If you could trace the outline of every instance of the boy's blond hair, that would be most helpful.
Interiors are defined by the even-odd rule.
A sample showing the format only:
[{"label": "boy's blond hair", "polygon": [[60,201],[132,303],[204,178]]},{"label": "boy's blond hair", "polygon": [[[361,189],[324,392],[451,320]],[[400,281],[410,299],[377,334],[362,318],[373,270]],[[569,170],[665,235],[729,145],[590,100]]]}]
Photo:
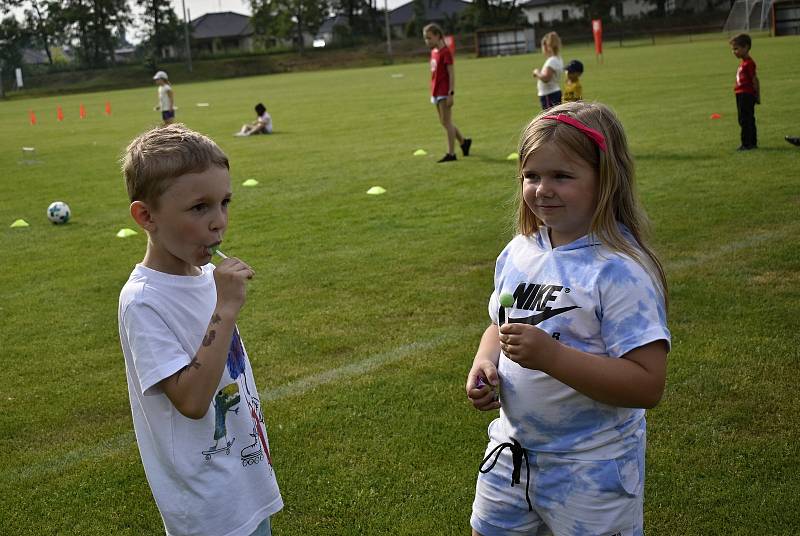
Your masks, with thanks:
[{"label": "boy's blond hair", "polygon": [[554,30],[544,35],[541,41],[542,45],[547,45],[557,57],[560,53],[562,43],[559,35]]},{"label": "boy's blond hair", "polygon": [[[597,205],[590,225],[589,234],[610,249],[626,254],[643,266],[661,290],[666,303],[667,295],[667,282],[663,267],[655,253],[648,245],[649,220],[640,203],[636,192],[634,166],[623,127],[611,109],[602,104],[580,101],[564,103],[542,112],[529,123],[522,134],[519,147],[518,180],[521,186],[523,182],[523,170],[527,159],[546,143],[554,143],[566,156],[584,161],[596,171],[598,179]],[[518,190],[516,232],[530,237],[544,224],[531,210],[524,201],[521,187]],[[542,119],[546,116],[556,116],[564,114],[601,133],[605,138],[606,150],[601,152],[596,143],[575,127],[556,120]],[[632,245],[620,229],[618,223],[625,224],[636,243]]]},{"label": "boy's blond hair", "polygon": [[214,166],[230,169],[228,158],[214,141],[180,123],[155,128],[136,137],[128,146],[122,159],[122,168],[130,201],[142,201],[157,207],[158,200],[176,178],[189,173],[200,173]]}]

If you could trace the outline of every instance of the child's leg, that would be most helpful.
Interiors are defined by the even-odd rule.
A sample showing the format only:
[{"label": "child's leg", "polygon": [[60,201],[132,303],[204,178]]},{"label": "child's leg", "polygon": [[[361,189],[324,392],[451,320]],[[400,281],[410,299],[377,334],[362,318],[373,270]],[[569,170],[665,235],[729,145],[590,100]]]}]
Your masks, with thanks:
[{"label": "child's leg", "polygon": [[448,154],[455,154],[454,150],[455,140],[458,139],[459,143],[463,143],[464,139],[462,135],[452,121],[452,108],[446,105],[446,100],[442,100],[437,103],[437,108],[442,126],[446,130],[448,142]]}]

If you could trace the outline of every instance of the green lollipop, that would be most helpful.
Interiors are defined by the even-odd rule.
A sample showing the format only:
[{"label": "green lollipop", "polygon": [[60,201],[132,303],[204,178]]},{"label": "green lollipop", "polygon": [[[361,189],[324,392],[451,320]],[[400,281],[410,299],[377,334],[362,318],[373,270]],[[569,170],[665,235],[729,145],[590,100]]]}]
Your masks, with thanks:
[{"label": "green lollipop", "polygon": [[502,293],[499,298],[499,300],[501,307],[500,312],[499,325],[503,325],[508,319],[507,309],[513,306],[514,302],[514,298],[511,294],[507,293]]}]

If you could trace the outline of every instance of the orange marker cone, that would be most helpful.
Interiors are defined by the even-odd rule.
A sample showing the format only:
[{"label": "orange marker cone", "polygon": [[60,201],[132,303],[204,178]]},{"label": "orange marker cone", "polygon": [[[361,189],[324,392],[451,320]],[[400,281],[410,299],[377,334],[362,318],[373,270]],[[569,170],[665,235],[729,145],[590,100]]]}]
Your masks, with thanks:
[{"label": "orange marker cone", "polygon": [[34,111],[30,110],[29,111],[29,120],[31,125],[36,125],[37,121],[36,116]]},{"label": "orange marker cone", "polygon": [[721,115],[717,113],[712,113],[710,117],[712,118],[710,119],[720,119],[721,117]]},{"label": "orange marker cone", "polygon": [[79,115],[81,119],[85,119],[86,117],[86,112],[84,104],[80,103]]},{"label": "orange marker cone", "polygon": [[110,101],[106,101],[105,106],[105,113],[107,116],[111,116],[111,106]]},{"label": "orange marker cone", "polygon": [[64,117],[63,111],[61,106],[58,106],[57,109],[57,119],[59,122],[63,121]]}]

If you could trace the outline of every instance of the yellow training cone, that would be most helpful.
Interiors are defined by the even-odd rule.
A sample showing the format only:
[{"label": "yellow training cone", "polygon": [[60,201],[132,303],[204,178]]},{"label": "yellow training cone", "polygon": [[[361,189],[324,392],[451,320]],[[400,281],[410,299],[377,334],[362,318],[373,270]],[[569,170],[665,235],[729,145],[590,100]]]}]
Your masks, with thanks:
[{"label": "yellow training cone", "polygon": [[29,224],[23,219],[17,219],[9,226],[12,228],[18,228],[29,227]]},{"label": "yellow training cone", "polygon": [[366,193],[370,195],[379,195],[385,193],[386,191],[385,189],[379,186],[372,186]]},{"label": "yellow training cone", "polygon": [[508,160],[516,160],[519,158],[519,154],[515,152],[511,152],[506,158]]},{"label": "yellow training cone", "polygon": [[116,237],[123,238],[124,238],[132,236],[139,234],[137,232],[129,228],[122,228],[116,233]]},{"label": "yellow training cone", "polygon": [[250,187],[258,185],[259,183],[257,180],[253,179],[248,179],[242,183],[243,186]]},{"label": "yellow training cone", "polygon": [[426,151],[422,149],[418,149],[412,154],[415,156],[423,156],[427,155],[427,153]]}]

